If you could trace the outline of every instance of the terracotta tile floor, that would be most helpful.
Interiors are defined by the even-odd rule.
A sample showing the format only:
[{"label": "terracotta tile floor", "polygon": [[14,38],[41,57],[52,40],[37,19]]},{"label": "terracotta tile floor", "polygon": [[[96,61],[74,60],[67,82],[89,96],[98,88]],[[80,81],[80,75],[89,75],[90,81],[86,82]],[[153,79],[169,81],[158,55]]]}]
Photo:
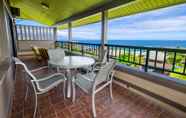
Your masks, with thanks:
[{"label": "terracotta tile floor", "polygon": [[[111,103],[108,98],[106,89],[97,94],[96,99],[96,103],[97,117],[100,118],[182,118],[177,114],[173,113],[160,106],[149,100],[139,95],[119,86],[114,84],[113,87],[113,93],[114,99]],[[84,93],[77,87],[77,98],[75,103],[73,103],[68,99],[64,100],[61,89],[62,85],[61,85],[48,93],[39,97],[39,106],[37,116],[37,118],[91,118],[91,100],[89,96]],[[13,103],[12,116],[11,118],[32,118],[34,107],[34,101],[33,92],[30,91],[27,100],[24,100],[25,90],[25,83],[23,79],[25,76],[23,72],[21,67],[18,67],[16,71],[15,92]],[[29,68],[34,68],[42,64],[37,63],[34,61],[29,59],[25,59],[25,63],[27,64]]]}]

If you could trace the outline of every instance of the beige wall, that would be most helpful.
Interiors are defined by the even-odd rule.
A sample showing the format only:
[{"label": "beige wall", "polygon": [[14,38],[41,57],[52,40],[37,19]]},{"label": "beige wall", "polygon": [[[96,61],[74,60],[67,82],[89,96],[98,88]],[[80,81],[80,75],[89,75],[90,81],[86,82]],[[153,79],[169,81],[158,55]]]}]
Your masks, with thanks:
[{"label": "beige wall", "polygon": [[13,92],[13,69],[11,63],[11,52],[12,50],[10,42],[11,43],[10,31],[8,27],[9,25],[7,17],[7,12],[6,14],[5,9],[3,6],[2,0],[0,0],[0,118],[8,118],[9,112],[11,108],[11,104]]},{"label": "beige wall", "polygon": [[36,41],[31,40],[33,41],[28,41],[24,40],[26,41],[17,41],[17,45],[19,53],[20,52],[27,51],[31,51],[31,46],[36,46],[44,48],[54,48],[54,41],[38,41],[40,40]]},{"label": "beige wall", "polygon": [[0,62],[4,60],[5,59],[10,56],[10,52],[9,54],[10,50],[10,47],[9,42],[10,44],[9,40],[6,39],[10,37],[8,37],[9,35],[9,34],[6,29],[6,23],[8,22],[5,21],[4,12],[2,9],[2,3],[0,3],[1,4],[0,8],[1,6],[0,11]]},{"label": "beige wall", "polygon": [[140,78],[123,72],[116,71],[115,77],[133,84],[139,87],[144,88],[144,89],[156,94],[164,97],[170,100],[182,105],[186,107],[186,101],[185,103],[186,98],[186,94],[182,92],[177,91],[173,89],[171,89],[167,87],[160,85],[154,83]]},{"label": "beige wall", "polygon": [[[10,66],[7,72],[6,70],[6,74],[3,74],[5,75],[1,78],[0,83],[0,118],[8,118],[9,114],[10,116],[12,102],[13,92],[13,88],[14,88],[13,84],[13,80],[12,79],[13,74],[12,70],[13,71],[11,67]],[[7,74],[8,73],[10,74]]]}]

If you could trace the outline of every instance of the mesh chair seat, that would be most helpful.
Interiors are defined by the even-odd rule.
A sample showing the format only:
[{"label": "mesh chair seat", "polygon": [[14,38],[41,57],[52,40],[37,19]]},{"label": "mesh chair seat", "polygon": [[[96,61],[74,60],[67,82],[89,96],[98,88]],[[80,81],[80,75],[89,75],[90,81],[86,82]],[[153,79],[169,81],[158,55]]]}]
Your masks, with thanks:
[{"label": "mesh chair seat", "polygon": [[49,58],[48,54],[48,50],[45,48],[39,48],[39,52],[41,57],[45,60],[48,60]]},{"label": "mesh chair seat", "polygon": [[[56,73],[50,76],[38,79],[37,77],[32,74],[32,72],[34,72],[44,69],[43,67],[36,69],[35,70],[31,72],[27,67],[22,61],[15,57],[13,59],[16,65],[20,65],[24,67],[24,69],[29,77],[29,79],[26,79],[30,81],[27,81],[31,83],[34,90],[35,96],[35,106],[33,118],[37,117],[36,116],[38,104],[38,95],[46,93],[50,90],[57,86],[61,83],[64,83],[63,86],[63,94],[65,99],[65,87],[66,89],[65,85],[67,84],[65,84],[66,79],[64,75],[61,73]],[[27,85],[25,98],[28,98],[26,97],[28,93],[29,88]]]},{"label": "mesh chair seat", "polygon": [[56,74],[53,75],[48,77],[41,78],[42,81],[38,81],[38,84],[40,89],[49,90],[49,89],[54,87],[55,86],[56,86],[60,83],[65,80],[65,77],[59,74],[57,75],[58,74],[54,75]]},{"label": "mesh chair seat", "polygon": [[[113,98],[112,95],[112,83],[113,73],[112,71],[116,63],[114,60],[112,60],[101,67],[98,72],[95,73],[91,72],[86,74],[81,75],[83,74],[78,74],[77,73],[76,78],[74,83],[78,86],[84,91],[89,94],[91,94],[92,100],[92,107],[93,117],[96,117],[95,99],[95,94],[103,89],[108,86],[109,86],[110,96],[111,100]],[[75,99],[75,86],[73,86],[73,102]]]},{"label": "mesh chair seat", "polygon": [[91,92],[93,86],[94,78],[96,75],[94,74],[92,74],[92,77],[90,74],[86,74],[82,75],[83,74],[77,74],[76,77],[75,82],[84,92],[89,93]]}]

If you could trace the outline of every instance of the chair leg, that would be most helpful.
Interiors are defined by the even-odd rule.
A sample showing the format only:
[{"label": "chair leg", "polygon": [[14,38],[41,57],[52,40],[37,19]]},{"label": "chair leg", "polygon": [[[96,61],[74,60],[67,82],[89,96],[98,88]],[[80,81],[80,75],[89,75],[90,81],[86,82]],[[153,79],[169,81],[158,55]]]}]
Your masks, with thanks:
[{"label": "chair leg", "polygon": [[95,95],[96,94],[92,93],[92,108],[93,118],[96,118],[96,114],[95,101]]},{"label": "chair leg", "polygon": [[110,95],[110,99],[113,100],[113,96],[112,89],[112,81],[109,86]]},{"label": "chair leg", "polygon": [[26,88],[26,93],[24,99],[26,101],[28,96],[29,90],[28,85]]},{"label": "chair leg", "polygon": [[38,103],[37,94],[35,92],[35,106],[33,118],[36,118],[37,112],[37,107]]},{"label": "chair leg", "polygon": [[66,79],[63,83],[63,94],[65,100],[66,98]]},{"label": "chair leg", "polygon": [[75,102],[76,96],[76,92],[75,88],[76,90],[75,85],[75,80],[73,76],[72,83],[72,95],[73,93],[72,98],[72,102]]},{"label": "chair leg", "polygon": [[60,68],[58,66],[56,69],[57,72],[60,72]]}]

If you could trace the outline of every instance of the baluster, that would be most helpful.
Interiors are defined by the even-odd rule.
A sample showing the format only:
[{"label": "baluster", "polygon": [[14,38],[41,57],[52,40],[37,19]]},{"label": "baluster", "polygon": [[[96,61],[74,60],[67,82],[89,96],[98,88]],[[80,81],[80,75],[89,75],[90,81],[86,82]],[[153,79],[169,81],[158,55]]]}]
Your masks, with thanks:
[{"label": "baluster", "polygon": [[167,51],[164,51],[164,55],[163,68],[163,74],[165,70],[166,59]]},{"label": "baluster", "polygon": [[134,48],[134,55],[133,60],[135,64],[135,60],[136,52],[136,48]]},{"label": "baluster", "polygon": [[31,31],[31,26],[28,26],[28,34],[29,40],[33,40],[31,36],[31,32],[30,29]]},{"label": "baluster", "polygon": [[125,56],[126,52],[125,54],[125,48],[123,49],[124,51],[123,60],[125,63],[125,58],[126,54]]},{"label": "baluster", "polygon": [[172,71],[174,72],[176,61],[176,57],[177,53],[175,52],[174,51],[174,55],[172,67]]},{"label": "baluster", "polygon": [[119,61],[121,61],[121,46],[119,49]]},{"label": "baluster", "polygon": [[141,64],[142,53],[142,49],[140,47],[140,55],[139,60],[139,64]]},{"label": "baluster", "polygon": [[128,62],[130,62],[130,47],[129,49],[128,52],[129,50],[128,55]]},{"label": "baluster", "polygon": [[115,59],[117,59],[117,47],[115,45]]},{"label": "baluster", "polygon": [[186,70],[186,55],[185,58],[184,65],[183,74],[185,74]]},{"label": "baluster", "polygon": [[84,47],[85,46],[81,45],[81,52],[83,56],[84,54]]},{"label": "baluster", "polygon": [[20,30],[21,40],[24,40],[23,31],[23,27],[24,26],[20,25]]},{"label": "baluster", "polygon": [[148,72],[148,68],[149,56],[150,51],[151,50],[147,49],[146,59],[145,66],[145,72]]},{"label": "baluster", "polygon": [[27,40],[27,35],[26,30],[26,26],[22,26],[24,27],[24,32],[23,30],[24,34],[24,40]]},{"label": "baluster", "polygon": [[155,54],[155,59],[154,66],[156,69],[157,65],[157,61],[158,51],[156,49]]},{"label": "baluster", "polygon": [[107,52],[108,50],[107,55],[107,61],[109,61],[110,55],[110,48],[107,44]]}]

